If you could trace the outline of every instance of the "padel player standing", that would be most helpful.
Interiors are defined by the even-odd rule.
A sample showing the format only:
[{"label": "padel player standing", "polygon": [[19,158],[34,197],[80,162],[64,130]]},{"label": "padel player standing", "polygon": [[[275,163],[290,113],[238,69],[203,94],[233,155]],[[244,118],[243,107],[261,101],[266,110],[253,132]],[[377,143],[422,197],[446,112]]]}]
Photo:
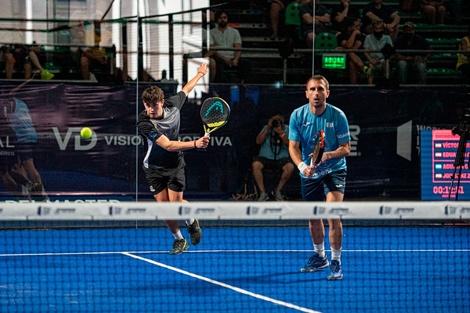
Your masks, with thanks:
[{"label": "padel player standing", "polygon": [[[209,136],[204,136],[194,141],[179,141],[180,119],[180,111],[186,100],[187,95],[191,92],[198,82],[208,71],[206,64],[201,64],[196,75],[177,94],[165,99],[163,90],[155,86],[150,86],[142,92],[142,99],[145,109],[138,117],[138,128],[141,134],[146,138],[148,149],[143,161],[143,169],[151,190],[157,202],[183,202],[183,192],[185,188],[185,163],[182,151],[197,148],[206,148],[210,140]],[[173,248],[168,252],[171,254],[180,254],[190,247],[180,230],[178,220],[165,220],[166,224],[174,236]],[[201,241],[202,233],[197,219],[186,220],[192,245],[196,245]]]},{"label": "padel player standing", "polygon": [[[294,110],[290,117],[289,148],[290,155],[300,172],[302,197],[304,201],[318,201],[335,202],[342,201],[344,197],[347,170],[345,157],[350,154],[350,137],[348,121],[344,113],[338,108],[326,102],[330,94],[329,84],[326,78],[319,74],[310,78],[307,82],[305,94],[309,102]],[[306,264],[301,268],[301,272],[313,272],[328,267],[330,264],[326,255],[324,244],[325,230],[323,220],[319,219],[310,219],[309,224],[309,229],[314,248],[314,252]],[[341,220],[337,219],[328,219],[329,231],[329,239],[332,251],[331,260],[331,270],[327,280],[341,280],[343,276],[341,262],[341,254],[343,230]],[[325,148],[320,163],[316,165],[311,165],[310,161],[316,135],[319,130],[323,130],[325,135]]]}]

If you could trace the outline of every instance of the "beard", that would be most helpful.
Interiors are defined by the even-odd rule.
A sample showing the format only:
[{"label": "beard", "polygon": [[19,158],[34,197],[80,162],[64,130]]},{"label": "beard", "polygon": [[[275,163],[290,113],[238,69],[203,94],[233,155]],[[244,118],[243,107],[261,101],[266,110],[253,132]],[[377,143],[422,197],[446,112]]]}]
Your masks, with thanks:
[{"label": "beard", "polygon": [[222,21],[217,25],[221,28],[225,28],[227,26],[227,22],[223,21]]}]

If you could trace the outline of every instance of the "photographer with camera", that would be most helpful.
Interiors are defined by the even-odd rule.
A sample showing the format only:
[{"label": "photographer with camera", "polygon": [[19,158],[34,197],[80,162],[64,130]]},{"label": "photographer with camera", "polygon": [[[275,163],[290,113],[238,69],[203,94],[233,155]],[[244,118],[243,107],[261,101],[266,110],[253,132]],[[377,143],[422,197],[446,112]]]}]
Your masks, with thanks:
[{"label": "photographer with camera", "polygon": [[255,157],[252,164],[253,176],[259,188],[259,201],[266,201],[270,198],[265,189],[264,181],[263,170],[268,169],[278,170],[282,173],[276,188],[272,193],[276,201],[284,201],[285,199],[281,192],[286,183],[291,176],[295,168],[293,163],[290,158],[288,148],[289,141],[288,138],[288,131],[289,127],[284,123],[284,116],[276,112],[271,114],[268,120],[268,124],[264,126],[256,138],[256,144],[261,145],[259,155]]}]

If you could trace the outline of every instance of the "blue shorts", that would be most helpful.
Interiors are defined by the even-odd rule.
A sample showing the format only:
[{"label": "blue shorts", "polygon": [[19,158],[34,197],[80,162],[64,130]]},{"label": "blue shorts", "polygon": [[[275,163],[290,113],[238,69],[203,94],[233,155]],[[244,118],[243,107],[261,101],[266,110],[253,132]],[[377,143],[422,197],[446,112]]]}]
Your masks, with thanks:
[{"label": "blue shorts", "polygon": [[333,172],[318,179],[313,179],[305,178],[301,177],[301,189],[302,197],[304,201],[325,201],[326,194],[330,192],[336,191],[344,194],[345,190],[346,182],[347,170],[341,170],[339,171]]}]

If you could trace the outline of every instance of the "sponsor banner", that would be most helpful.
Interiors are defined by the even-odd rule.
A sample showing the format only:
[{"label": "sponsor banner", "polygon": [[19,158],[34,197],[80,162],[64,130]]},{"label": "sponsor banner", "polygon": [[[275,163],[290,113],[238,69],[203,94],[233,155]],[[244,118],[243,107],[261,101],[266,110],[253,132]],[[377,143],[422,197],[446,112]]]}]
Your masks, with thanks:
[{"label": "sponsor banner", "polygon": [[[8,93],[17,85],[3,85],[4,92],[0,97],[2,108],[6,107],[13,96],[25,103],[37,137],[33,147],[34,164],[41,175],[49,201],[94,201],[110,199],[121,200],[152,198],[141,168],[142,159],[146,151],[145,141],[137,133],[136,120],[143,107],[138,99],[146,85],[99,86],[88,84],[41,84],[32,82],[12,94]],[[419,134],[422,129],[450,129],[458,122],[461,112],[457,109],[462,90],[445,88],[436,93],[423,88],[395,90],[365,89],[354,87],[332,87],[328,102],[345,111],[350,124],[351,154],[347,159],[348,167],[347,196],[351,198],[373,195],[419,197],[420,183]],[[211,144],[205,151],[191,150],[185,152],[187,184],[185,195],[189,200],[204,194],[209,199],[211,194],[226,195],[234,194],[250,173],[252,158],[258,153],[255,138],[272,112],[281,112],[288,122],[291,111],[306,103],[304,87],[295,86],[279,88],[264,86],[241,86],[235,96],[230,86],[215,86],[215,91],[233,105],[229,123],[211,135]],[[201,99],[188,99],[181,112],[180,139],[186,141],[195,140],[204,134],[199,114]],[[0,133],[0,156],[9,156],[17,147],[17,139],[12,131]],[[298,175],[293,174],[286,187],[286,194],[291,200],[300,198]],[[22,201],[21,197],[11,194],[2,186],[0,192],[1,200]],[[93,130],[91,138],[83,139],[79,133],[84,126]],[[167,95],[175,94],[178,86],[161,84]],[[7,120],[1,119],[0,126],[2,130],[11,128]],[[238,101],[230,101],[233,96]]]}]

